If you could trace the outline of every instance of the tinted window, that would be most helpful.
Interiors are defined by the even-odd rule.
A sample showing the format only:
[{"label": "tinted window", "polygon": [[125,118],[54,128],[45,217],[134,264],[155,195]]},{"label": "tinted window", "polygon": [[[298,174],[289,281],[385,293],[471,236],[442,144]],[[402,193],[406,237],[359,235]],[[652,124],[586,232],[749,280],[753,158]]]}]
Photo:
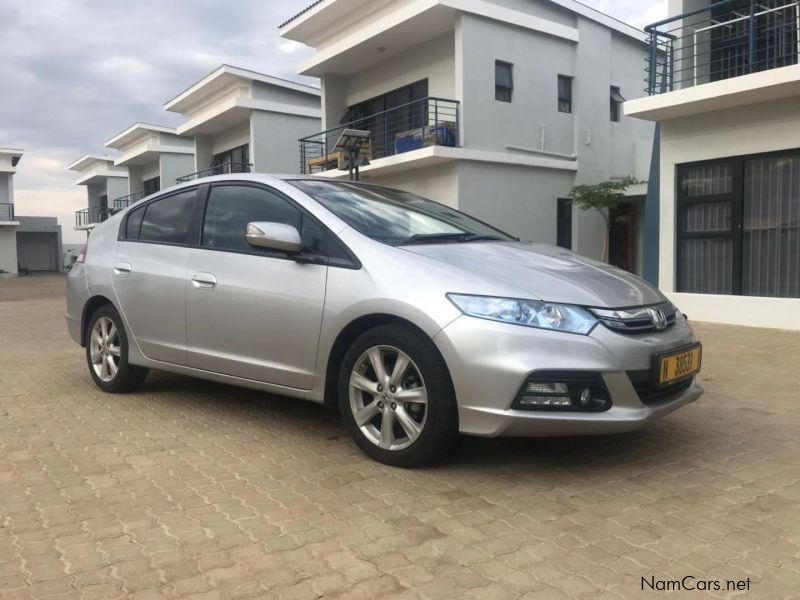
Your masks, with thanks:
[{"label": "tinted window", "polygon": [[502,61],[495,61],[495,96],[497,101],[511,102],[513,90],[513,65]]},{"label": "tinted window", "polygon": [[126,227],[125,238],[131,240],[136,240],[139,238],[139,234],[145,207],[142,207],[130,212],[127,218]]},{"label": "tinted window", "polygon": [[148,204],[145,208],[144,218],[142,220],[139,240],[146,241],[168,243],[184,243],[193,215],[196,189],[166,197]]},{"label": "tinted window", "polygon": [[306,251],[323,256],[325,248],[325,230],[314,220],[306,216],[296,207],[282,197],[265,189],[246,186],[217,186],[212,188],[208,203],[204,222],[202,244],[210,248],[239,251],[264,251],[248,245],[245,237],[246,225],[251,222],[278,222],[296,227],[301,234]]}]

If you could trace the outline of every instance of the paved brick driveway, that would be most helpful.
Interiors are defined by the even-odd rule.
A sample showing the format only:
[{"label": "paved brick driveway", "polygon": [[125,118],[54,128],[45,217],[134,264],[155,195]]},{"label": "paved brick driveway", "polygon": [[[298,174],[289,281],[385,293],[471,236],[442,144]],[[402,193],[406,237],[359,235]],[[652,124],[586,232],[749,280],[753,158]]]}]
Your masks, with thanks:
[{"label": "paved brick driveway", "polygon": [[800,597],[800,334],[698,324],[705,346],[705,398],[639,433],[609,438],[548,440],[466,441],[454,459],[421,471],[396,470],[371,462],[360,454],[331,415],[316,406],[165,374],[152,374],[142,392],[126,396],[104,395],[90,382],[80,349],[66,337],[60,279],[0,280],[0,598],[16,598],[481,598],[642,597],[641,577],[751,580],[748,598]]}]

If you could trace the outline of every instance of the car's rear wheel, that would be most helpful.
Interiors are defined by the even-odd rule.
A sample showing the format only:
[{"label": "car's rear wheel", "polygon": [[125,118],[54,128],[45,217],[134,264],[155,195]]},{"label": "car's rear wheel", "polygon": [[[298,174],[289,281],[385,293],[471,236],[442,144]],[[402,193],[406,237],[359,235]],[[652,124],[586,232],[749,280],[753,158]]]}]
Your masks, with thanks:
[{"label": "car's rear wheel", "polygon": [[457,436],[457,411],[454,393],[446,366],[431,340],[420,331],[397,325],[384,325],[366,332],[357,339],[344,357],[339,376],[339,399],[341,412],[356,443],[370,457],[387,464],[406,467],[422,464],[447,454]]},{"label": "car's rear wheel", "polygon": [[148,369],[130,364],[128,360],[128,340],[121,318],[112,305],[107,305],[99,307],[89,320],[86,338],[86,357],[90,373],[95,383],[106,392],[121,393],[133,391],[141,385],[148,373]]}]

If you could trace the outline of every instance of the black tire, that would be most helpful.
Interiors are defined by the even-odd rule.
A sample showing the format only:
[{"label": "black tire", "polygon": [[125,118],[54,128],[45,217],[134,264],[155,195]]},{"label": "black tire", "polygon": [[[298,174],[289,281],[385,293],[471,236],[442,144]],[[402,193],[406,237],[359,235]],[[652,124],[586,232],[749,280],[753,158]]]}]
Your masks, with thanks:
[{"label": "black tire", "polygon": [[[411,327],[391,324],[376,327],[359,336],[347,351],[340,368],[337,386],[340,410],[345,423],[356,443],[363,452],[375,460],[392,466],[403,467],[418,466],[446,456],[450,453],[458,436],[458,415],[455,395],[447,366],[433,343],[424,333]],[[400,350],[413,361],[412,367],[422,378],[427,396],[426,413],[422,427],[417,437],[408,447],[392,450],[383,449],[370,439],[356,422],[350,396],[350,378],[357,362],[369,349],[383,346]],[[365,392],[367,399],[374,398],[375,403],[380,398]],[[375,418],[382,426],[381,413],[376,413]]]},{"label": "black tire", "polygon": [[[97,309],[92,315],[88,322],[86,334],[86,355],[87,365],[91,376],[97,386],[104,391],[111,393],[125,393],[134,391],[139,388],[144,381],[149,371],[148,368],[132,365],[128,362],[128,344],[127,335],[120,317],[113,305],[107,304]],[[119,352],[118,370],[111,379],[105,380],[99,376],[92,361],[92,333],[98,321],[104,318],[110,320],[117,331]]]}]

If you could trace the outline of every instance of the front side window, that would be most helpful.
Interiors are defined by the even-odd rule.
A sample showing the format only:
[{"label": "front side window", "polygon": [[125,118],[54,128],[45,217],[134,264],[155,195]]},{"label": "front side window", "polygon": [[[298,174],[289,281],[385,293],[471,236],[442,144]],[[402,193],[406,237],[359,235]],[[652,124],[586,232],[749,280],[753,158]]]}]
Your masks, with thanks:
[{"label": "front side window", "polygon": [[320,225],[283,197],[263,188],[239,185],[212,186],[206,209],[202,232],[202,246],[209,248],[223,250],[245,252],[268,252],[251,246],[245,238],[247,224],[253,222],[274,222],[293,226],[300,232],[305,250],[310,253],[320,255],[324,254],[325,231]]},{"label": "front side window", "polygon": [[610,91],[610,120],[613,122],[619,122],[621,117],[622,104],[625,102],[625,98],[621,94],[620,87],[611,86]]},{"label": "front side window", "polygon": [[513,64],[497,60],[495,63],[495,97],[497,101],[508,102],[512,102],[513,84]]},{"label": "front side window", "polygon": [[679,167],[677,265],[677,289],[682,292],[755,296],[800,298],[800,158],[800,151],[766,156],[737,158]]},{"label": "front side window", "polygon": [[[148,203],[144,208],[138,239],[142,241],[175,244],[186,243],[187,234],[194,215],[196,196],[196,189],[171,195]],[[132,225],[133,213],[128,219],[128,228]]]},{"label": "front side window", "polygon": [[558,75],[558,111],[565,113],[572,113],[572,77],[562,75]]},{"label": "front side window", "polygon": [[463,213],[438,203],[409,193],[382,187],[346,182],[324,182],[312,180],[293,180],[293,184],[359,232],[375,240],[392,245],[399,245],[419,243],[450,243],[476,241],[488,239],[510,241],[516,239],[511,236]]}]

